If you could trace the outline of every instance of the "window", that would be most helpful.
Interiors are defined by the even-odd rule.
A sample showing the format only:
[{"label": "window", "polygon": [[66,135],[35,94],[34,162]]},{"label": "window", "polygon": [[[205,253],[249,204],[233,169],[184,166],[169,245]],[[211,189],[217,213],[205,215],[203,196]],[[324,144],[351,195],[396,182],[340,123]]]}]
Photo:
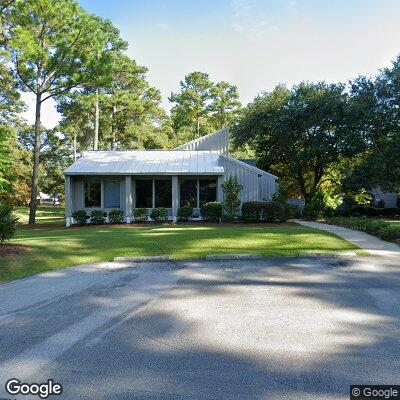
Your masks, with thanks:
[{"label": "window", "polygon": [[197,179],[186,179],[181,182],[180,189],[180,206],[188,205],[192,207],[197,207]]},{"label": "window", "polygon": [[104,207],[107,208],[120,208],[120,182],[117,180],[104,180]]},{"label": "window", "polygon": [[152,208],[153,206],[152,202],[153,188],[153,181],[149,179],[147,180],[141,179],[137,179],[136,182],[136,208]]},{"label": "window", "polygon": [[172,184],[171,180],[167,179],[156,179],[155,182],[155,207],[160,207],[171,208],[172,206]]},{"label": "window", "polygon": [[216,179],[203,179],[199,180],[200,202],[200,207],[201,207],[206,203],[210,202],[214,202],[216,201],[217,189],[216,191],[217,187]]},{"label": "window", "polygon": [[101,181],[99,180],[94,180],[92,181],[86,181],[85,184],[85,207],[101,207]]}]

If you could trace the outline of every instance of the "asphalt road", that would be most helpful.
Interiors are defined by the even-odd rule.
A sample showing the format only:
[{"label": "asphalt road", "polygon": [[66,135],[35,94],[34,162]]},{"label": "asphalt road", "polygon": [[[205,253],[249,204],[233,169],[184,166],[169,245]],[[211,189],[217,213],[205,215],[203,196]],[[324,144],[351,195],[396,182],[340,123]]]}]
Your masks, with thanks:
[{"label": "asphalt road", "polygon": [[398,259],[369,258],[345,260],[294,258],[274,258],[246,261],[204,261],[153,263],[135,265],[106,263],[97,267],[89,266],[49,273],[0,286],[0,399],[31,398],[26,396],[12,396],[4,392],[4,383],[12,377],[24,382],[44,382],[51,378],[63,386],[63,394],[49,399],[83,400],[143,399],[349,399],[349,384],[400,384],[400,263]]}]

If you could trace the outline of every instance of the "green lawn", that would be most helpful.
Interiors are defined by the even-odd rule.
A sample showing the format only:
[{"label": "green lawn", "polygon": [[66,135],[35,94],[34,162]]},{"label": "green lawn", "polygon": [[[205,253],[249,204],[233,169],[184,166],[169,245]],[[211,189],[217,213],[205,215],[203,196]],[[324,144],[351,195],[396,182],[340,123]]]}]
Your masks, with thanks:
[{"label": "green lawn", "polygon": [[177,225],[109,226],[94,226],[65,228],[56,221],[61,214],[53,209],[53,213],[46,208],[40,211],[43,218],[39,220],[39,225],[34,228],[22,225],[12,243],[25,245],[29,249],[22,254],[10,257],[0,258],[0,280],[7,280],[45,271],[62,268],[84,263],[112,260],[115,256],[130,255],[168,255],[174,258],[186,258],[203,257],[208,254],[225,253],[260,253],[264,255],[296,255],[300,252],[314,252],[325,251],[330,252],[357,249],[353,245],[331,234],[295,224],[285,224],[278,226],[227,226]]}]

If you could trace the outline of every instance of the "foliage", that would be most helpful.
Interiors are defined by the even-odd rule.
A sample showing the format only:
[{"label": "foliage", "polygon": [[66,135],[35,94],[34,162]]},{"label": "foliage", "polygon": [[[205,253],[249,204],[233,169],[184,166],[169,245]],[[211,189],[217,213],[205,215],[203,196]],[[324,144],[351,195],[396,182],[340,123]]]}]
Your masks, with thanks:
[{"label": "foliage", "polygon": [[330,166],[345,156],[350,156],[356,152],[356,139],[348,127],[348,96],[345,91],[344,85],[321,82],[317,83],[302,83],[290,89],[283,86],[279,86],[269,93],[263,93],[247,106],[239,123],[232,128],[236,145],[247,143],[256,150],[258,165],[278,175],[283,185],[290,189],[292,195],[301,195],[308,204],[325,180],[325,176]]},{"label": "foliage", "polygon": [[3,202],[0,206],[0,244],[3,244],[7,240],[11,239],[14,235],[16,231],[16,227],[18,222],[18,218],[13,214],[13,210],[11,205]]},{"label": "foliage", "polygon": [[93,224],[104,224],[106,220],[107,213],[105,211],[101,210],[92,210],[90,214],[90,222]]},{"label": "foliage", "polygon": [[350,217],[346,218],[340,217],[328,218],[326,222],[333,224],[342,226],[357,230],[366,232],[373,235],[381,237],[384,240],[393,241],[400,240],[400,224],[392,224],[384,220],[372,220],[365,217]]},{"label": "foliage", "polygon": [[249,201],[247,202],[243,202],[241,210],[241,214],[243,221],[248,222],[259,222],[261,221],[262,209],[262,202],[256,201]]},{"label": "foliage", "polygon": [[302,213],[299,207],[298,206],[286,203],[283,203],[285,211],[286,219],[290,219],[301,218],[302,214]]},{"label": "foliage", "polygon": [[210,79],[208,74],[196,71],[185,76],[184,81],[180,82],[180,93],[172,93],[169,99],[174,105],[171,111],[172,125],[175,132],[179,135],[183,129],[189,140],[202,136],[212,131],[232,124],[237,118],[241,105],[238,99],[237,87],[226,82],[213,83]]},{"label": "foliage", "polygon": [[262,209],[261,214],[261,221],[269,223],[279,223],[286,222],[287,218],[285,210],[285,206],[279,202],[269,201],[267,202],[262,202],[261,205]]},{"label": "foliage", "polygon": [[210,202],[204,204],[201,211],[202,218],[209,222],[220,222],[221,220],[223,207],[222,203],[218,202]]},{"label": "foliage", "polygon": [[377,202],[377,207],[380,208],[384,208],[385,206],[385,201],[382,199]]},{"label": "foliage", "polygon": [[190,205],[186,205],[180,207],[177,212],[177,216],[179,221],[187,221],[192,217],[193,211],[193,207],[189,206]]},{"label": "foliage", "polygon": [[133,214],[135,222],[143,222],[148,220],[148,209],[146,208],[136,208],[135,210],[134,208]]},{"label": "foliage", "polygon": [[50,0],[13,1],[3,21],[3,33],[4,37],[3,46],[10,56],[14,75],[18,81],[22,90],[33,92],[36,99],[36,104],[33,175],[31,188],[30,217],[30,222],[35,224],[36,202],[39,180],[41,123],[41,106],[47,99],[61,95],[86,84],[96,83],[108,72],[110,56],[112,52],[125,46],[118,36],[118,32],[109,21],[104,20],[87,13],[79,6],[75,0],[65,0],[61,2]]},{"label": "foliage", "polygon": [[77,210],[72,213],[72,217],[77,224],[81,226],[83,226],[87,224],[88,215],[87,214],[86,210]]},{"label": "foliage", "polygon": [[122,210],[118,209],[112,209],[112,210],[108,212],[109,223],[114,224],[122,223],[124,220],[124,213]]},{"label": "foliage", "polygon": [[151,219],[158,223],[162,223],[167,221],[168,217],[168,209],[163,207],[153,208],[150,215]]},{"label": "foliage", "polygon": [[240,192],[243,188],[243,186],[239,184],[236,178],[231,176],[222,183],[222,189],[224,194],[223,209],[226,220],[233,220],[237,218],[241,202],[238,196]]}]

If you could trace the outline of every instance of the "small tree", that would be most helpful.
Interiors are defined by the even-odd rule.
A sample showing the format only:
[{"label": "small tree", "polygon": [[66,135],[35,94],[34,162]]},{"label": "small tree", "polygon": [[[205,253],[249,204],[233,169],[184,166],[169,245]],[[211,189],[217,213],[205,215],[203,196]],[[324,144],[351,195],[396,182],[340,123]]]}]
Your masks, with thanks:
[{"label": "small tree", "polygon": [[0,207],[0,244],[3,244],[7,240],[11,239],[14,235],[16,230],[16,226],[19,219],[13,215],[12,210],[12,206],[8,204],[1,204]]},{"label": "small tree", "polygon": [[224,214],[224,218],[227,220],[232,220],[236,219],[238,215],[241,202],[238,195],[243,188],[243,186],[239,184],[236,178],[231,176],[222,184],[222,188],[224,193],[224,200],[223,204]]}]

